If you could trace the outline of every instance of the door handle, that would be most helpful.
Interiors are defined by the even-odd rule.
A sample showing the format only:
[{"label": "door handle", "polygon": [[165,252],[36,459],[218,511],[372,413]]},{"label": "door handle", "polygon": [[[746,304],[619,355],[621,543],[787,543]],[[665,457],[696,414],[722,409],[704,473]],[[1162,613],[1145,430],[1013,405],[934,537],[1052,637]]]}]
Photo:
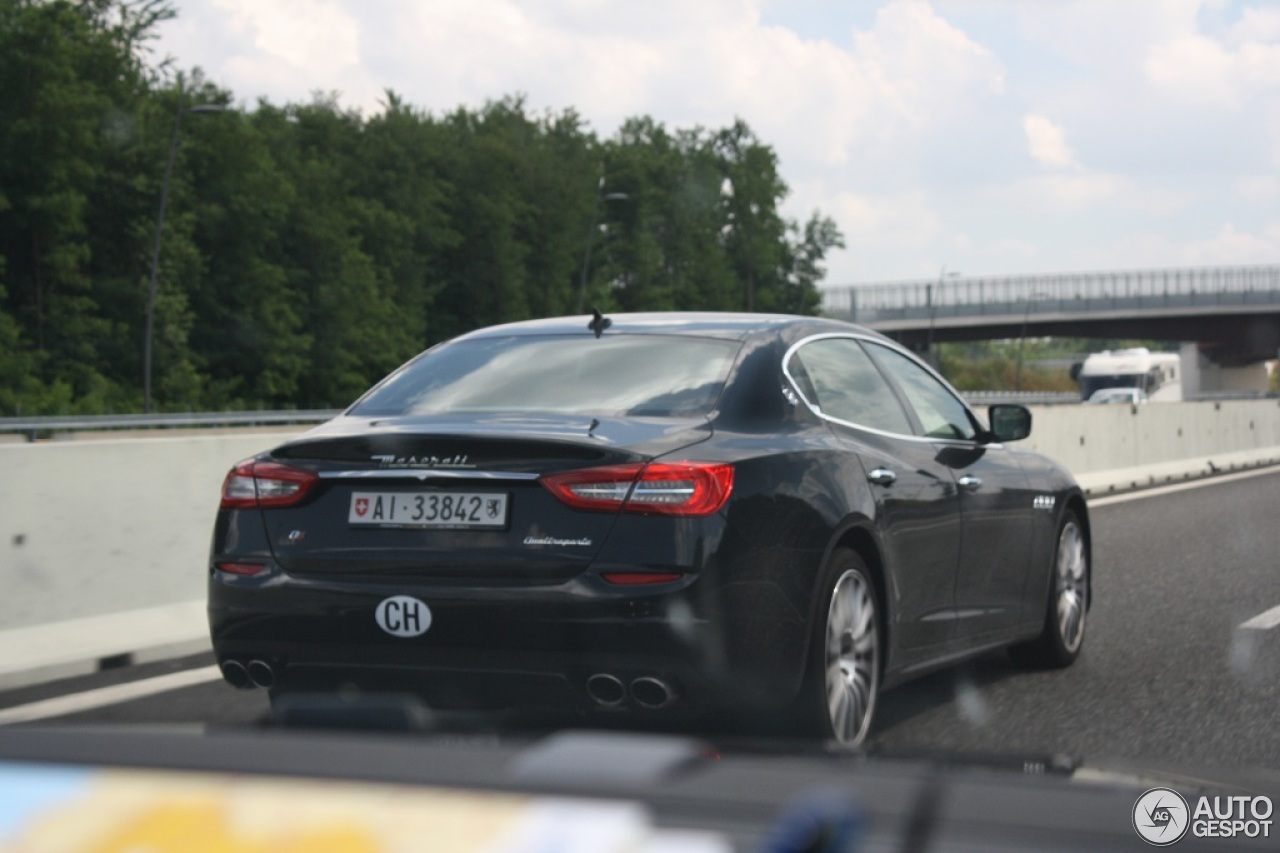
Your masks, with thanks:
[{"label": "door handle", "polygon": [[881,467],[873,470],[867,475],[868,480],[875,484],[883,486],[889,486],[896,482],[897,476],[895,472],[889,469]]},{"label": "door handle", "polygon": [[958,479],[958,484],[967,491],[973,492],[981,488],[982,484],[981,478],[971,475],[966,474]]}]

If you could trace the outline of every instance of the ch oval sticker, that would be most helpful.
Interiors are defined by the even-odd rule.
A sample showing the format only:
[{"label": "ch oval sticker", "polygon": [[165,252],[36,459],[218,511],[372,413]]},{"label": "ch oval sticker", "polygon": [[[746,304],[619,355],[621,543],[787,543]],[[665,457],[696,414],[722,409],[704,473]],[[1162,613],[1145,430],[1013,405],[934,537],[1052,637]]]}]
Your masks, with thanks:
[{"label": "ch oval sticker", "polygon": [[377,623],[382,630],[394,636],[408,638],[422,635],[429,629],[432,621],[432,614],[426,604],[414,597],[399,595],[383,600],[376,609],[375,616]]}]

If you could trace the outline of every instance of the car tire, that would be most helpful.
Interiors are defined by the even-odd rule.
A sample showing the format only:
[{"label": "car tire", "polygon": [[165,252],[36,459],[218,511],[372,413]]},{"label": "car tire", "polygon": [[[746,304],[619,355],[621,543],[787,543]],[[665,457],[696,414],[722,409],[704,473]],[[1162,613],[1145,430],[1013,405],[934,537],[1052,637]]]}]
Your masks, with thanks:
[{"label": "car tire", "polygon": [[883,636],[878,597],[871,575],[863,559],[854,551],[841,548],[833,553],[822,575],[822,594],[812,630],[808,672],[800,697],[802,718],[807,719],[806,732],[844,747],[857,747],[866,739],[874,714],[881,678]]},{"label": "car tire", "polygon": [[1083,646],[1089,602],[1090,567],[1083,527],[1075,512],[1067,509],[1060,523],[1050,569],[1051,574],[1043,631],[1035,640],[1013,646],[1009,650],[1010,656],[1018,664],[1039,668],[1063,668],[1075,662]]}]

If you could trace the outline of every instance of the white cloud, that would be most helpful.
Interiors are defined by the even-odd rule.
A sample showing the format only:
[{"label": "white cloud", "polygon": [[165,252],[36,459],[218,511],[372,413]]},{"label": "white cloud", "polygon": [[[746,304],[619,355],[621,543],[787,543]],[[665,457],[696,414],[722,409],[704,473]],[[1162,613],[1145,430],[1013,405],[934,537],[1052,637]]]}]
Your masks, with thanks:
[{"label": "white cloud", "polygon": [[961,109],[974,91],[1004,92],[1004,67],[993,54],[937,14],[929,3],[918,0],[894,0],[880,9],[873,29],[854,34],[854,52],[867,80],[876,87],[887,113],[894,114],[914,124],[926,124]]},{"label": "white cloud", "polygon": [[1228,221],[1205,231],[1183,237],[1162,231],[1146,230],[1134,231],[1090,247],[1081,256],[1077,268],[1116,269],[1186,267],[1227,265],[1274,264],[1280,255],[1280,220],[1274,220],[1254,230],[1241,230]]},{"label": "white cloud", "polygon": [[251,102],[264,95],[277,102],[306,101],[314,91],[336,91],[343,95],[344,104],[372,105],[382,89],[368,75],[360,45],[363,25],[358,13],[348,10],[340,0],[206,0],[207,4],[196,4],[189,17],[185,6],[172,35],[183,65],[200,64],[215,83],[230,88],[237,96]]},{"label": "white cloud", "polygon": [[890,278],[878,269],[886,258],[893,257],[904,271],[901,276],[936,275],[937,269],[930,248],[943,239],[954,243],[962,234],[944,234],[942,221],[924,192],[915,190],[889,195],[842,192],[824,196],[816,187],[802,186],[797,194],[805,200],[822,197],[822,203],[814,204],[838,223],[846,239],[847,251],[834,254],[829,260],[827,281],[835,285],[867,280]]},{"label": "white cloud", "polygon": [[1185,263],[1197,265],[1227,264],[1274,263],[1280,256],[1280,220],[1273,220],[1254,232],[1241,231],[1231,222],[1223,223],[1213,236],[1203,240],[1192,242],[1182,248],[1180,254]]},{"label": "white cloud", "polygon": [[[921,0],[888,0],[867,29],[855,30],[852,13],[834,15],[849,22],[825,38],[803,38],[790,29],[761,21],[761,0],[658,0],[643,4],[604,3],[591,0],[426,0],[412,4],[342,0],[187,0],[195,14],[214,21],[205,4],[212,3],[236,47],[231,56],[191,59],[250,99],[264,94],[279,102],[305,100],[315,88],[335,88],[347,93],[345,103],[375,111],[383,87],[393,87],[411,102],[437,111],[523,92],[535,108],[575,108],[607,135],[626,117],[647,113],[669,124],[716,126],[740,116],[779,148],[829,164],[847,161],[859,142],[906,137],[962,111],[969,99],[1003,91],[1005,70],[997,58]],[[199,46],[184,38],[187,53]]]},{"label": "white cloud", "polygon": [[343,69],[359,64],[360,58],[358,47],[360,26],[358,20],[344,11],[336,0],[272,0],[266,3],[255,0],[215,0],[216,5],[230,14],[233,28],[252,37],[254,45],[267,57],[280,60],[301,70],[316,72],[331,68]]},{"label": "white cloud", "polygon": [[989,247],[992,252],[1002,257],[1016,259],[1016,265],[1023,269],[1034,269],[1034,265],[1030,265],[1040,254],[1041,248],[1038,244],[1025,240],[1009,238],[995,240]]},{"label": "white cloud", "polygon": [[895,196],[861,196],[850,193],[841,193],[834,201],[832,211],[847,230],[850,241],[858,244],[916,248],[926,245],[937,236],[939,229],[939,218],[929,205],[923,192],[913,191]]},{"label": "white cloud", "polygon": [[1251,261],[1271,251],[1280,147],[1280,5],[1256,0],[1065,0],[1014,4],[999,0],[878,0],[871,6],[839,0],[655,0],[643,3],[574,0],[179,0],[180,18],[164,25],[158,54],[173,53],[182,67],[198,66],[242,100],[307,101],[314,90],[341,92],[343,105],[376,112],[385,86],[436,114],[519,92],[533,111],[573,108],[603,137],[629,116],[649,115],[670,127],[722,127],[741,116],[778,154],[783,177],[793,188],[783,212],[801,220],[816,208],[836,219],[850,247],[827,258],[832,283],[935,276],[942,263],[970,274],[1177,263]]},{"label": "white cloud", "polygon": [[1239,107],[1252,98],[1280,90],[1280,10],[1245,8],[1240,19],[1220,40],[1200,32],[1191,32],[1151,46],[1147,53],[1143,67],[1148,81],[1171,96],[1193,102]]},{"label": "white cloud", "polygon": [[1062,129],[1044,116],[1028,114],[1023,117],[1023,127],[1027,138],[1030,155],[1040,164],[1051,167],[1063,168],[1077,165],[1074,155],[1068,146]]},{"label": "white cloud", "polygon": [[1230,29],[1229,38],[1235,44],[1243,44],[1280,41],[1280,8],[1271,7],[1267,8],[1247,7],[1242,10],[1240,20]]},{"label": "white cloud", "polygon": [[1152,47],[1147,56],[1144,66],[1147,78],[1155,85],[1188,100],[1234,106],[1239,103],[1236,59],[1216,41],[1200,35],[1192,35]]},{"label": "white cloud", "polygon": [[1280,201],[1280,178],[1273,174],[1250,174],[1242,177],[1235,182],[1235,191],[1242,199],[1252,202],[1269,202]]},{"label": "white cloud", "polygon": [[834,32],[826,39],[804,39],[788,28],[763,23],[758,2],[723,0],[694,4],[676,0],[624,6],[594,3],[436,2],[418,4],[403,18],[390,47],[396,87],[412,101],[440,109],[523,91],[534,106],[575,107],[607,135],[626,117],[647,113],[670,125],[723,126],[739,115],[778,150],[787,166],[812,162],[829,166],[849,162],[862,142],[907,137],[961,109],[969,95],[1001,90],[1004,70],[996,58],[918,0],[892,0],[879,11],[870,30]]},{"label": "white cloud", "polygon": [[1063,211],[1086,212],[1094,209],[1101,215],[1124,215],[1133,223],[1134,217],[1167,219],[1187,210],[1194,204],[1195,196],[1187,191],[1156,184],[1147,184],[1121,174],[1097,171],[1077,170],[1072,172],[1035,175],[1014,181],[1003,187],[993,188],[987,195],[989,202],[1011,211],[1035,211],[1044,215],[1054,215]]},{"label": "white cloud", "polygon": [[1115,176],[1100,174],[1080,174],[1078,175],[1057,175],[1035,178],[1028,182],[1033,192],[1056,204],[1074,205],[1089,204],[1115,199],[1119,194],[1121,183]]},{"label": "white cloud", "polygon": [[1131,69],[1139,67],[1141,57],[1149,45],[1162,43],[1197,31],[1197,16],[1204,3],[1200,0],[1142,0],[1138,2],[1118,2],[1114,0],[1054,0],[1054,2],[1018,3],[1016,11],[1023,31],[1032,41],[1082,68],[1108,70],[1107,85],[1113,85]]}]

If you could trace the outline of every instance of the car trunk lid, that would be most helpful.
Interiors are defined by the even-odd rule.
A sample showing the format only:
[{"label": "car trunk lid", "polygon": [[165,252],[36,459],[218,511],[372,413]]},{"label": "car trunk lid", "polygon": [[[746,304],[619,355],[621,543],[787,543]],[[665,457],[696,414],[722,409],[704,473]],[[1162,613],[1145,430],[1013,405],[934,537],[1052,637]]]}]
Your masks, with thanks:
[{"label": "car trunk lid", "polygon": [[565,505],[540,483],[540,476],[578,469],[642,462],[689,447],[709,438],[712,430],[706,419],[617,419],[574,416],[520,417],[486,416],[470,418],[416,415],[377,419],[342,417],[274,450],[270,460],[314,473],[318,479],[299,504],[261,510],[274,556],[283,569],[295,575],[350,575],[471,584],[555,584],[576,576],[590,564],[612,529],[617,513],[584,511]]}]

